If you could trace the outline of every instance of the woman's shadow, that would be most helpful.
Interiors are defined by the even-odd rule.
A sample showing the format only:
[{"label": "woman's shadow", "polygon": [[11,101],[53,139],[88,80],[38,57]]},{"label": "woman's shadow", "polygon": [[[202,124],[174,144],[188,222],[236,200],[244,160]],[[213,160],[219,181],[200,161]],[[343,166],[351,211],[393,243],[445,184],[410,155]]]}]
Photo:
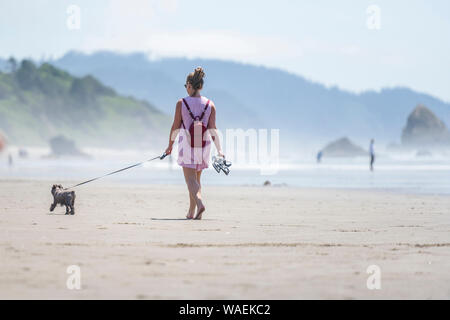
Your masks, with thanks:
[{"label": "woman's shadow", "polygon": [[[189,221],[194,220],[196,219],[179,218],[151,218],[151,220],[158,221]],[[198,221],[205,220],[212,220],[210,219],[204,219],[204,218]]]},{"label": "woman's shadow", "polygon": [[151,218],[151,220],[160,221],[183,221],[190,220],[192,219],[182,218]]}]

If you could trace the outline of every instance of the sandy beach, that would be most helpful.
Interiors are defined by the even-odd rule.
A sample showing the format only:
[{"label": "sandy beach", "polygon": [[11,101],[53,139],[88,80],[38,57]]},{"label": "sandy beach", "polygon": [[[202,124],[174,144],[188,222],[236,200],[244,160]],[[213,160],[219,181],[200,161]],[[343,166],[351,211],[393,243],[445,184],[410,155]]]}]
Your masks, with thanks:
[{"label": "sandy beach", "polygon": [[[450,299],[450,196],[415,195],[376,191],[292,188],[288,187],[228,187],[204,186],[203,194],[207,210],[202,221],[185,221],[188,199],[184,186],[148,185],[131,185],[96,182],[77,189],[76,216],[64,216],[64,208],[58,207],[53,214],[48,209],[52,200],[50,192],[51,183],[39,181],[0,181],[0,298],[53,299],[305,299],[313,298],[326,299]],[[67,269],[71,265],[78,265],[81,271],[81,290],[70,290],[66,287]],[[378,265],[381,271],[381,290],[368,290],[366,283],[369,276],[366,271],[369,265]]]}]

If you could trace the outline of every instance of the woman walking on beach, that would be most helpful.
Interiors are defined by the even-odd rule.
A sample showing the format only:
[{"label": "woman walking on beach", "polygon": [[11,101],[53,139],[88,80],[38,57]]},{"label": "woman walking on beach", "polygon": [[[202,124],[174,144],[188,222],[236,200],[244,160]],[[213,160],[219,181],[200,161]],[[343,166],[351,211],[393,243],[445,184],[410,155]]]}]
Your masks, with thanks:
[{"label": "woman walking on beach", "polygon": [[202,200],[201,189],[201,176],[202,170],[208,168],[209,164],[210,150],[211,144],[210,137],[214,142],[219,156],[224,157],[217,132],[216,123],[216,109],[213,102],[199,93],[203,87],[205,73],[201,67],[197,67],[194,72],[191,72],[187,77],[185,85],[188,96],[178,101],[176,105],[174,120],[170,131],[169,144],[166,150],[166,154],[171,154],[173,145],[178,132],[179,134],[179,145],[178,163],[182,168],[189,193],[190,203],[186,219],[201,219],[206,208]]}]

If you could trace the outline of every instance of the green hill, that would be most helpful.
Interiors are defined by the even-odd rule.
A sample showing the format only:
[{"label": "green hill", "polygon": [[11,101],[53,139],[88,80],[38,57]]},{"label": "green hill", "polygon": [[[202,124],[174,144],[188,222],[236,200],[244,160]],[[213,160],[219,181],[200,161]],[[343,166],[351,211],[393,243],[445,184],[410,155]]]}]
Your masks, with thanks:
[{"label": "green hill", "polygon": [[40,145],[46,145],[51,137],[62,134],[85,146],[147,146],[162,143],[167,137],[171,119],[147,102],[119,95],[112,89],[104,85],[92,76],[86,76],[78,78],[47,63],[37,66],[29,60],[23,60],[17,67],[12,64],[8,73],[0,72],[0,131],[4,132],[11,144]]}]

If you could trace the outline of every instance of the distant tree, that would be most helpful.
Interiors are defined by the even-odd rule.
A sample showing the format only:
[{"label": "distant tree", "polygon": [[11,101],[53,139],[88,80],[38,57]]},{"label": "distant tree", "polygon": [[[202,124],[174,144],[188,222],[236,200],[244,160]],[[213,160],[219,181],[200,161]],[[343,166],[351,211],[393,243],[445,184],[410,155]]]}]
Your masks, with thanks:
[{"label": "distant tree", "polygon": [[11,73],[15,73],[17,69],[17,62],[15,58],[14,57],[10,57],[8,60],[10,71]]},{"label": "distant tree", "polygon": [[82,78],[77,78],[73,81],[70,89],[70,93],[74,99],[80,102],[85,103],[89,103],[93,102],[98,95],[113,95],[116,93],[112,89],[102,85],[98,80],[93,77],[88,75]]},{"label": "distant tree", "polygon": [[38,79],[38,76],[37,69],[33,62],[29,60],[23,60],[21,63],[20,67],[15,73],[17,81],[21,88],[26,89],[30,89],[35,86],[36,83]]}]

